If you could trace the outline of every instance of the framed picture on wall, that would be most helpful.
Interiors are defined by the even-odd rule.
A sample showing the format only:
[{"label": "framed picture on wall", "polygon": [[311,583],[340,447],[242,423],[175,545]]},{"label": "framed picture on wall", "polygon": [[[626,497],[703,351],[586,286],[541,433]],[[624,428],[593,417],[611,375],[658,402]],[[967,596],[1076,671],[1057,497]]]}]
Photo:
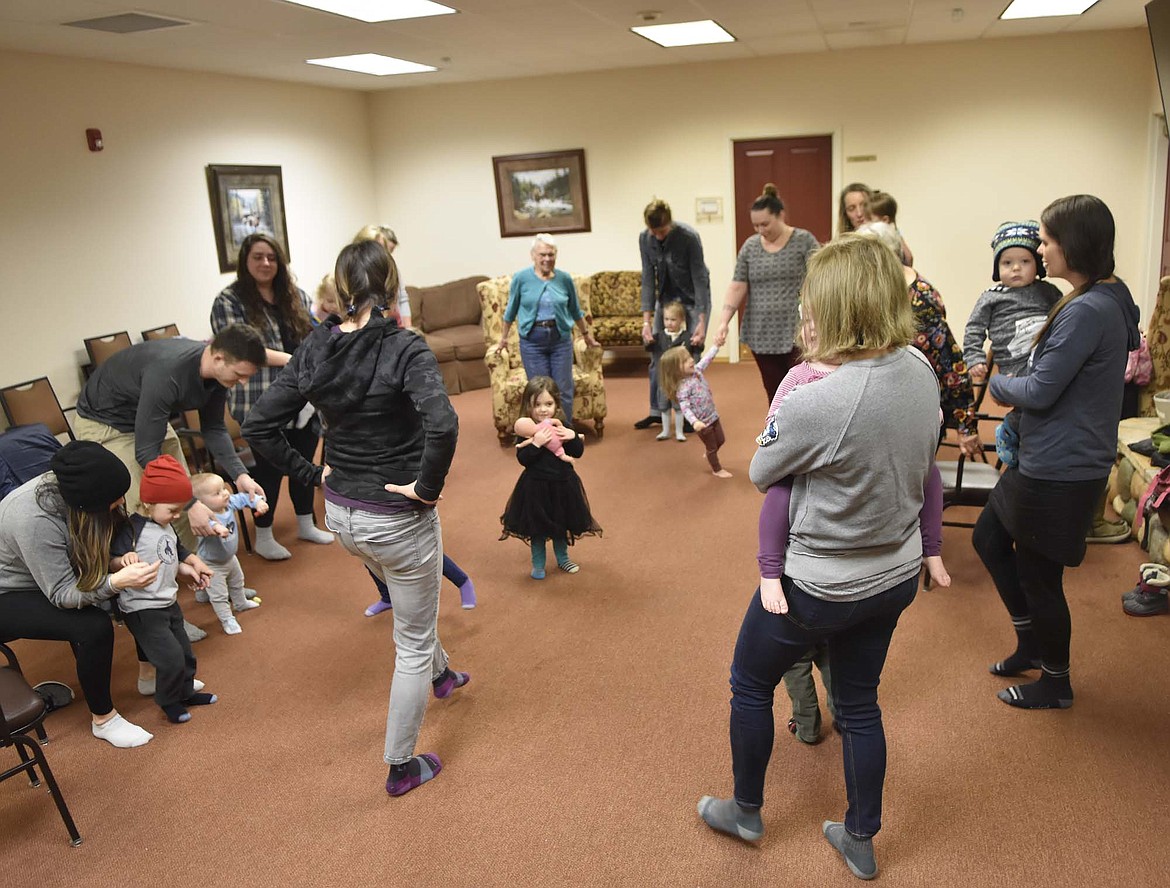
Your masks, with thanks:
[{"label": "framed picture on wall", "polygon": [[591,230],[584,152],[583,148],[571,150],[492,157],[501,237],[518,237],[543,232],[556,233],[587,232]]},{"label": "framed picture on wall", "polygon": [[220,272],[236,271],[238,252],[243,241],[249,234],[262,233],[271,236],[282,246],[286,259],[290,259],[282,184],[281,168],[276,166],[207,165],[206,172]]}]

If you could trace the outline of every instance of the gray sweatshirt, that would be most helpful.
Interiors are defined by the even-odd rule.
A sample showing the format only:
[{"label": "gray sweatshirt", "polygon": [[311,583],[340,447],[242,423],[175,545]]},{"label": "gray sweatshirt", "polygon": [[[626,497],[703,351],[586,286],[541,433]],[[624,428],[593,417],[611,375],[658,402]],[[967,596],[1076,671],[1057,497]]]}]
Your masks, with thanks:
[{"label": "gray sweatshirt", "polygon": [[39,590],[58,608],[73,609],[96,604],[119,594],[109,586],[109,577],[94,591],[83,592],[77,588],[77,578],[70,564],[69,534],[64,517],[65,505],[55,496],[61,508],[46,510],[38,503],[37,490],[43,479],[53,479],[51,472],[31,479],[0,501],[0,593]]},{"label": "gray sweatshirt", "polygon": [[1001,284],[986,291],[979,297],[968,319],[963,339],[963,357],[969,368],[986,362],[984,340],[990,339],[994,360],[1001,373],[1012,376],[1022,375],[1026,372],[1034,338],[1042,327],[1049,311],[1062,295],[1056,287],[1047,281],[1037,280],[1025,287],[1009,288]]},{"label": "gray sweatshirt", "polygon": [[919,519],[926,476],[933,461],[939,433],[939,384],[929,365],[903,348],[880,357],[851,361],[814,385],[798,387],[785,398],[774,417],[783,434],[770,446],[758,449],[750,467],[750,479],[762,492],[788,474],[793,476],[786,572],[808,594],[829,600],[853,601],[871,597],[918,573],[922,554]]},{"label": "gray sweatshirt", "polygon": [[1106,478],[1114,464],[1128,352],[1139,346],[1138,320],[1139,312],[1126,285],[1119,281],[1111,284],[1099,283],[1063,307],[1035,350],[1030,373],[1023,377],[992,376],[988,388],[994,399],[1023,409],[1020,425],[1019,471],[1031,479],[1061,481],[1086,481]]}]

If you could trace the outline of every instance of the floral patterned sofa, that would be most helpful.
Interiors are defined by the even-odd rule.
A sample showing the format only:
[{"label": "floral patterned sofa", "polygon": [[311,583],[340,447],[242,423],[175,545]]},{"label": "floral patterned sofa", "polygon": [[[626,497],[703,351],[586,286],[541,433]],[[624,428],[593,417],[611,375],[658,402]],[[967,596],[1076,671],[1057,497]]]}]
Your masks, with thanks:
[{"label": "floral patterned sofa", "polygon": [[[485,362],[489,371],[492,394],[493,419],[501,444],[511,444],[514,439],[514,425],[520,414],[520,404],[527,377],[521,362],[518,338],[518,325],[513,324],[510,329],[507,349],[502,354],[498,347],[511,280],[511,275],[487,280],[477,285],[481,306],[483,336],[486,347]],[[600,438],[603,433],[607,408],[600,349],[588,347],[576,326],[573,333],[574,424],[579,426],[581,420],[591,420],[595,434]],[[588,321],[590,315],[590,279],[573,276],[580,306]]]},{"label": "floral patterned sofa", "polygon": [[592,331],[605,350],[622,357],[645,357],[646,353],[642,340],[641,275],[640,271],[602,271],[589,277],[590,301],[593,313]]}]

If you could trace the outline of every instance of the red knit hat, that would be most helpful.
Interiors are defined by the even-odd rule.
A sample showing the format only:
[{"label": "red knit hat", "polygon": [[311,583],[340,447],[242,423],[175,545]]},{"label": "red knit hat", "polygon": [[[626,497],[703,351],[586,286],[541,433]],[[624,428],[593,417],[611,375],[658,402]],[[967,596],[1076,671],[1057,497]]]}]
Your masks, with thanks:
[{"label": "red knit hat", "polygon": [[152,504],[167,503],[185,503],[191,499],[193,494],[190,480],[182,466],[172,455],[164,454],[146,464],[140,485],[139,498],[141,502]]}]

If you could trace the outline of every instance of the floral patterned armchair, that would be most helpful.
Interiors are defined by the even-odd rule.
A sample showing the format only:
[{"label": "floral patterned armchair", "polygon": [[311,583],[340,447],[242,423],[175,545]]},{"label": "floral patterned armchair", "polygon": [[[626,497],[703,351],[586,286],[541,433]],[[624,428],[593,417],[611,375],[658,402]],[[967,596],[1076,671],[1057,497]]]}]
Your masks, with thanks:
[{"label": "floral patterned armchair", "polygon": [[[482,326],[486,349],[485,362],[489,370],[492,393],[493,419],[501,444],[510,444],[514,439],[514,425],[520,414],[521,398],[528,380],[520,356],[517,324],[510,327],[508,349],[501,353],[498,347],[502,329],[504,311],[508,300],[511,276],[504,276],[479,283],[477,287],[482,307]],[[582,420],[592,420],[595,435],[602,437],[607,410],[602,365],[602,349],[587,347],[579,329],[573,328],[574,369],[573,423],[579,427]],[[588,321],[590,317],[589,278],[573,277],[582,311]]]}]

